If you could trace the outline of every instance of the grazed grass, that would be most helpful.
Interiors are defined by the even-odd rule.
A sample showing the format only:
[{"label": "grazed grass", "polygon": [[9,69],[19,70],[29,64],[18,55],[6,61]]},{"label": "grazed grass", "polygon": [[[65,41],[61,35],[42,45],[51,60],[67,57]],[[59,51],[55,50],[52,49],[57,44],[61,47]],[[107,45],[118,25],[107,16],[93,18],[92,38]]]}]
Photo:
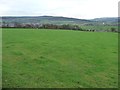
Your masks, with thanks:
[{"label": "grazed grass", "polygon": [[51,87],[55,88],[59,87],[68,87],[93,88],[97,87],[102,88],[108,87],[106,88],[117,87],[118,85],[118,49],[117,45],[118,45],[117,33],[109,33],[88,32],[71,31],[43,30],[39,30],[29,29],[31,30],[23,29],[3,29],[3,87],[29,87],[33,88],[36,87]]}]

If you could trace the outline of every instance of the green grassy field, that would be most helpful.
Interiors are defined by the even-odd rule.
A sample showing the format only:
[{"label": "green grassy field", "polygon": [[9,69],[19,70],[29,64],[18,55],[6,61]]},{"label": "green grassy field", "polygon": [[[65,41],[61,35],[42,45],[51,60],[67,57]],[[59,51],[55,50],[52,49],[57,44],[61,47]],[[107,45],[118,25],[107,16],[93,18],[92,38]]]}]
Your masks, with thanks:
[{"label": "green grassy field", "polygon": [[35,88],[33,87],[42,88],[66,88],[70,87],[77,88],[113,88],[118,87],[118,33],[92,32],[68,31],[69,30],[51,30],[19,29],[3,29],[2,33],[3,37],[2,41],[3,49],[3,67],[2,71],[3,75],[3,88],[10,87],[15,87],[15,88],[19,87],[28,88],[28,87]]}]

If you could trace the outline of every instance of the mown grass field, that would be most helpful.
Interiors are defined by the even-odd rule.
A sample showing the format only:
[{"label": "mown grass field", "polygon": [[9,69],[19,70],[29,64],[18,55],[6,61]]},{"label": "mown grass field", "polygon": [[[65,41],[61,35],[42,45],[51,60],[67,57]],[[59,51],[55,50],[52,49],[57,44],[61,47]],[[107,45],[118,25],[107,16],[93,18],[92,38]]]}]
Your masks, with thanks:
[{"label": "mown grass field", "polygon": [[36,88],[34,87],[41,88],[75,88],[113,88],[118,87],[118,33],[92,32],[68,31],[68,30],[52,30],[18,29],[3,29],[2,33],[3,37],[2,36],[3,54],[3,59],[2,63],[3,69],[2,68],[3,78],[3,88],[9,87],[20,88],[18,87],[26,88],[30,87],[31,88]]}]

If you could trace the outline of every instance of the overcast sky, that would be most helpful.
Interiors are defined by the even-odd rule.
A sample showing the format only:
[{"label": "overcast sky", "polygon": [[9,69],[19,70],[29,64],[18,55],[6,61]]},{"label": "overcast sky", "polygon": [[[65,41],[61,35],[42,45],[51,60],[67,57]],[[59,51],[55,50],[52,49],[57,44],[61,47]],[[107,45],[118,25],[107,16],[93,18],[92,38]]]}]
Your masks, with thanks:
[{"label": "overcast sky", "polygon": [[58,16],[70,17],[84,19],[89,19],[103,17],[117,17],[118,15],[118,1],[120,0],[0,0],[0,16],[41,16],[43,15]]}]

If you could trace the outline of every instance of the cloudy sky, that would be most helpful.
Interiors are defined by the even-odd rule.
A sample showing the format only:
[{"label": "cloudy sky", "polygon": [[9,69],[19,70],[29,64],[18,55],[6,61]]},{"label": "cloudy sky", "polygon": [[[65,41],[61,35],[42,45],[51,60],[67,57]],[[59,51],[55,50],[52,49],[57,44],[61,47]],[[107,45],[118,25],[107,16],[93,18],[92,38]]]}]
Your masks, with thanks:
[{"label": "cloudy sky", "polygon": [[120,0],[0,0],[0,16],[40,16],[44,15],[57,16],[71,17],[85,19],[89,19],[103,17],[117,17],[118,15],[118,1]]}]

